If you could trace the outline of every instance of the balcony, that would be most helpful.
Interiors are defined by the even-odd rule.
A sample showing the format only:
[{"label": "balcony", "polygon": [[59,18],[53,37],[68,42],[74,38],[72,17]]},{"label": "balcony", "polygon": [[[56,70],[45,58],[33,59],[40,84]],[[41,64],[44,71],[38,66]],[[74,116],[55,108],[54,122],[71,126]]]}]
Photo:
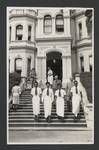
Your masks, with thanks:
[{"label": "balcony", "polygon": [[23,40],[25,41],[21,40],[15,40],[17,41],[13,41],[9,42],[9,49],[35,49],[36,47],[36,46],[35,42],[27,41]]},{"label": "balcony", "polygon": [[13,9],[9,11],[9,16],[10,18],[14,17],[23,16],[34,17],[32,18],[36,17],[37,13],[36,11],[29,9]]},{"label": "balcony", "polygon": [[88,46],[90,45],[91,47],[92,43],[92,39],[90,38],[84,38],[80,40],[78,40],[76,41],[76,45],[77,47],[81,47],[87,45],[85,46],[89,45]]}]

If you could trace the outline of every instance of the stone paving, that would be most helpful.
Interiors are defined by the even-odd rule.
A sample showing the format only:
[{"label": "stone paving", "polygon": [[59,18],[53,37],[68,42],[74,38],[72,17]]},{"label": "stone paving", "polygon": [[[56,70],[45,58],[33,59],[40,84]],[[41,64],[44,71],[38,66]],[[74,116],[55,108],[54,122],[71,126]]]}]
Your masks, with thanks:
[{"label": "stone paving", "polygon": [[94,140],[93,142],[93,133],[90,129],[90,131],[85,130],[87,131],[36,131],[28,130],[26,131],[10,131],[9,134],[8,140],[9,138],[8,144],[15,144],[13,143],[18,144],[93,144]]}]

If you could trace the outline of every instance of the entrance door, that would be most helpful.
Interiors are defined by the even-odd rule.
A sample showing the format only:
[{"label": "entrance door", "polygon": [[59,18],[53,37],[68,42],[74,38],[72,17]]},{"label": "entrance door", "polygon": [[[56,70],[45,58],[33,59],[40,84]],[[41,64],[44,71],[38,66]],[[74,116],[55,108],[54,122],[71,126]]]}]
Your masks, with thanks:
[{"label": "entrance door", "polygon": [[57,76],[58,74],[59,79],[62,80],[62,57],[61,59],[62,54],[58,52],[49,52],[48,54],[47,52],[47,57],[46,61],[47,67],[45,68],[47,68],[46,72],[48,72],[48,67],[50,67],[53,72],[54,78],[56,74]]}]

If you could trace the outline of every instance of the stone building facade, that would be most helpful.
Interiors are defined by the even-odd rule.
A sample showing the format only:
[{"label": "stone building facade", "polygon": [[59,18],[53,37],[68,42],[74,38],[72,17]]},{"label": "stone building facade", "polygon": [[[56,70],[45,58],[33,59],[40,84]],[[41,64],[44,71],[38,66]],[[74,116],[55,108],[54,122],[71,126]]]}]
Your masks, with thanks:
[{"label": "stone building facade", "polygon": [[47,75],[48,65],[53,71],[54,75],[57,74],[62,81],[64,86],[67,79],[69,79],[74,73],[79,72],[88,72],[92,71],[92,59],[93,55],[92,50],[92,36],[89,35],[87,30],[85,13],[86,9],[73,9],[71,10],[67,8],[52,8],[36,9],[29,8],[25,9],[21,8],[13,9],[8,11],[9,21],[8,20],[9,46],[9,73],[16,71],[20,73],[23,78],[27,77],[29,72],[32,68],[36,69],[38,81],[45,83]]}]

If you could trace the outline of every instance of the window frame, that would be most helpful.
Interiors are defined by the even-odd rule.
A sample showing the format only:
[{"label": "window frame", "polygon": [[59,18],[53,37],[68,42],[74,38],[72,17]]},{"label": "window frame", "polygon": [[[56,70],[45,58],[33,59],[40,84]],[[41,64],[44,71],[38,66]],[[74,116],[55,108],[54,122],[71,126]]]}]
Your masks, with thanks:
[{"label": "window frame", "polygon": [[[55,24],[55,29],[57,33],[63,33],[64,31],[64,18],[62,14],[58,14],[56,15]],[[57,25],[57,20],[62,20],[63,21],[63,25]],[[59,31],[57,30],[58,28],[57,27],[59,26],[63,26],[63,31]],[[60,16],[61,16],[61,18],[57,18]],[[61,27],[61,29],[62,29],[62,28]]]},{"label": "window frame", "polygon": [[[45,34],[49,34],[52,33],[52,18],[51,15],[47,14],[49,15],[45,15],[44,17],[43,26],[43,31]],[[46,23],[45,23],[48,19],[49,21],[50,19],[51,23],[50,25],[46,25]],[[49,28],[50,28],[50,32],[45,32],[47,31],[45,29]],[[48,17],[50,18],[47,18]]]},{"label": "window frame", "polygon": [[[30,25],[28,25],[28,41],[31,41],[31,36],[32,26]],[[30,31],[29,29],[30,26]],[[29,38],[30,38],[30,39],[29,40]]]},{"label": "window frame", "polygon": [[[20,26],[22,31],[21,32],[23,31],[23,25],[20,24],[16,26],[16,40],[18,41],[22,41],[23,35],[24,34],[17,34],[18,28],[21,29],[19,28]],[[19,38],[20,36],[20,40]]]},{"label": "window frame", "polygon": [[[85,71],[84,67],[84,56],[80,56],[80,67],[81,73],[85,72],[84,69]],[[82,60],[83,60],[83,66],[82,64]],[[83,59],[82,59],[82,58],[83,58]]]},{"label": "window frame", "polygon": [[[78,25],[78,39],[81,40],[82,38],[82,22],[79,22]],[[80,26],[81,24],[81,28]]]}]

